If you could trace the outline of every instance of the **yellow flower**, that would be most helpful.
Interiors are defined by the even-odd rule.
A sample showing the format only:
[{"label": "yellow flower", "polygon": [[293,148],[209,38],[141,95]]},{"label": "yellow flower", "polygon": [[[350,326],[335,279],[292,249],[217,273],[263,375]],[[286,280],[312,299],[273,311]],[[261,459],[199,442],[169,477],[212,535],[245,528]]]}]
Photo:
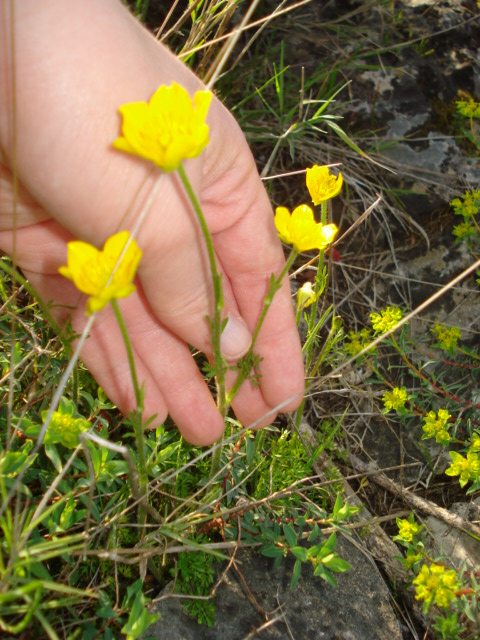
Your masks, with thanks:
[{"label": "yellow flower", "polygon": [[396,307],[388,307],[379,313],[370,313],[370,319],[375,333],[383,333],[395,328],[402,318],[402,312],[400,308]]},{"label": "yellow flower", "polygon": [[456,593],[460,587],[455,570],[446,570],[444,566],[440,565],[430,564],[430,567],[423,565],[418,575],[412,581],[416,589],[416,600],[424,600],[424,610],[428,609],[432,602],[443,608],[448,608],[452,600],[456,597]]},{"label": "yellow flower", "polygon": [[297,291],[297,310],[301,310],[310,306],[316,301],[317,297],[313,288],[311,282],[307,282]]},{"label": "yellow flower", "polygon": [[150,160],[165,171],[174,171],[184,159],[193,158],[199,155],[209,142],[209,128],[205,120],[212,96],[210,91],[196,91],[193,102],[188,93],[183,87],[173,82],[170,87],[161,85],[149,102],[135,102],[121,106],[119,110],[123,117],[122,137],[117,138],[113,144],[115,148]]},{"label": "yellow flower", "polygon": [[[360,332],[356,333],[354,331],[350,331],[347,337],[348,342],[345,342],[344,346],[344,350],[348,355],[353,356],[357,354],[364,348],[372,341],[371,333],[369,329],[363,328]],[[375,353],[375,348],[373,348],[370,353]]]},{"label": "yellow flower", "polygon": [[321,250],[325,249],[333,240],[338,231],[336,225],[332,224],[323,225],[315,222],[313,211],[306,205],[300,205],[294,209],[291,215],[287,208],[283,207],[277,207],[275,217],[275,223],[280,239],[288,244],[292,244],[295,251],[299,253],[311,250],[315,248]]},{"label": "yellow flower", "polygon": [[383,396],[382,399],[384,403],[385,409],[389,411],[393,410],[398,411],[403,408],[408,398],[406,387],[402,387],[400,388],[396,387],[391,391],[386,391]]},{"label": "yellow flower", "polygon": [[343,177],[341,173],[337,177],[331,174],[328,167],[315,165],[311,168],[308,168],[306,172],[306,184],[313,202],[316,206],[338,195],[343,185]]},{"label": "yellow flower", "polygon": [[86,310],[89,315],[100,310],[112,299],[126,297],[134,291],[135,287],[132,283],[142,252],[133,238],[122,256],[125,247],[130,238],[129,231],[122,231],[108,238],[102,251],[85,242],[79,241],[68,242],[68,266],[62,266],[58,269],[60,274],[73,281],[77,289],[89,296]]},{"label": "yellow flower", "polygon": [[456,348],[458,340],[462,338],[460,329],[454,326],[450,327],[437,323],[431,330],[435,335],[436,333],[437,340],[441,348],[451,353]]},{"label": "yellow flower", "polygon": [[476,481],[480,475],[480,460],[477,453],[469,450],[466,457],[464,457],[456,451],[450,451],[449,454],[452,459],[452,463],[445,473],[450,476],[459,476],[459,483],[462,488],[467,484],[469,480]]},{"label": "yellow flower", "polygon": [[399,531],[399,535],[404,541],[411,542],[414,536],[418,533],[420,529],[418,524],[405,519],[401,519],[397,518],[397,524]]},{"label": "yellow flower", "polygon": [[448,432],[447,422],[452,416],[444,409],[440,409],[437,416],[434,411],[430,411],[423,419],[425,424],[422,426],[425,435],[421,437],[424,439],[435,437],[437,443],[447,445],[451,438]]}]

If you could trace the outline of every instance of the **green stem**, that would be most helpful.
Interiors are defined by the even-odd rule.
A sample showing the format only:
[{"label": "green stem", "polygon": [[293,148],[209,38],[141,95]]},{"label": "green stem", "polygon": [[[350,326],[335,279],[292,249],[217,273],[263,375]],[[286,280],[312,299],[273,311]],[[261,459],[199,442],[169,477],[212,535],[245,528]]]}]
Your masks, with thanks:
[{"label": "green stem", "polygon": [[[228,409],[228,404],[226,400],[225,377],[227,366],[221,351],[222,313],[224,303],[221,277],[217,269],[212,238],[201,207],[182,164],[177,169],[181,180],[199,223],[205,240],[212,278],[214,298],[213,318],[209,321],[212,339],[212,346],[214,366],[216,371],[217,407],[224,420]],[[216,475],[220,467],[222,447],[218,446],[212,454],[210,476]]]},{"label": "green stem", "polygon": [[[257,339],[268,311],[273,301],[274,296],[281,286],[283,279],[288,272],[295,259],[298,254],[295,250],[292,250],[282,270],[276,279],[272,276],[269,288],[264,300],[263,307],[258,321],[252,336],[252,341],[248,352],[244,357],[244,361],[247,362],[252,354]],[[233,386],[227,395],[227,403],[230,404],[241,386],[251,371],[241,370]]]},{"label": "green stem", "polygon": [[[315,328],[316,319],[318,304],[318,299],[323,292],[324,286],[325,286],[323,273],[324,267],[324,259],[325,253],[323,249],[319,253],[317,272],[315,279],[315,287],[314,291],[315,295],[315,299],[310,308],[308,327],[308,334],[311,335]],[[312,341],[307,351],[305,368],[308,374],[312,362],[314,341]],[[327,202],[321,202],[321,212],[320,221],[322,225],[326,225],[328,216],[328,207]]]},{"label": "green stem", "polygon": [[138,464],[139,482],[141,490],[145,492],[148,480],[146,465],[146,459],[144,435],[142,420],[143,406],[143,394],[138,383],[133,352],[127,329],[116,299],[112,299],[111,302],[123,339],[126,349],[134,390],[137,407],[133,413],[133,423],[136,443]]}]

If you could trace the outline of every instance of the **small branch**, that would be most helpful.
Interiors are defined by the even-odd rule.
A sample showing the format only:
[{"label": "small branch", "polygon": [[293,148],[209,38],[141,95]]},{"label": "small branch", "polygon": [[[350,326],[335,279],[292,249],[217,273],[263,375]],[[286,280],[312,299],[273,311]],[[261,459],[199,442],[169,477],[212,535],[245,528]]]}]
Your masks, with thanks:
[{"label": "small branch", "polygon": [[368,473],[371,480],[394,495],[400,498],[411,507],[441,520],[449,526],[463,531],[476,537],[480,538],[480,527],[477,525],[454,514],[432,502],[418,496],[409,490],[403,488],[389,478],[379,470],[377,471],[372,464],[367,464],[351,454],[350,459],[354,467],[359,470]]}]

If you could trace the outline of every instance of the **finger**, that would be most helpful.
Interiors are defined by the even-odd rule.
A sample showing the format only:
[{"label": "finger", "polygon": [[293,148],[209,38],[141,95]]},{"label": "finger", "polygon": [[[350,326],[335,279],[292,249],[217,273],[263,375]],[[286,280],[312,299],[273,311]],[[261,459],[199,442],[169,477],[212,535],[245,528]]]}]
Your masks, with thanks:
[{"label": "finger", "polygon": [[[258,320],[272,274],[278,277],[285,263],[283,251],[274,226],[272,209],[258,176],[252,156],[248,153],[237,154],[235,158],[229,158],[227,149],[222,156],[224,162],[230,165],[223,175],[215,175],[213,169],[220,161],[212,145],[211,155],[207,157],[207,176],[213,176],[202,192],[206,213],[213,227],[219,229],[215,236],[215,248],[229,281],[231,289],[241,315],[252,333]],[[264,402],[271,408],[285,402],[283,410],[290,411],[297,407],[302,399],[304,387],[304,372],[300,341],[296,327],[288,280],[286,277],[268,312],[254,350],[262,359],[259,368],[261,376],[260,384]],[[229,225],[221,226],[222,209],[232,212]]]},{"label": "finger", "polygon": [[[152,416],[156,425],[163,423],[169,413],[186,440],[200,446],[212,444],[222,436],[224,424],[211,395],[186,345],[160,325],[148,307],[142,293],[137,291],[127,299],[119,302],[133,348],[137,379],[145,392],[143,418],[145,424]],[[124,341],[113,310],[109,305],[97,315],[89,336],[80,354],[82,360],[110,399],[127,415],[138,407]],[[57,303],[69,307],[78,303],[78,295],[74,297],[70,283],[60,276],[25,272],[37,292],[46,299],[52,290],[57,290]],[[86,322],[83,302],[70,316],[73,330],[80,334]]]},{"label": "finger", "polygon": [[[160,324],[149,307],[143,293],[140,289],[120,303],[134,351],[138,380],[145,385],[144,421],[157,414],[156,424],[163,422],[168,412],[186,439],[193,444],[201,445],[212,444],[222,435],[224,424],[211,395],[186,345]],[[85,325],[85,296],[81,296],[70,281],[58,275],[58,266],[65,262],[69,234],[53,220],[17,230],[18,256],[24,266],[24,272],[40,297],[46,301],[55,300],[51,311],[62,324],[71,313],[72,329],[79,334]],[[108,306],[97,315],[90,335],[81,353],[81,357],[109,398],[126,414],[137,407],[125,346],[113,310]],[[0,247],[11,247],[13,232],[0,232]]]}]

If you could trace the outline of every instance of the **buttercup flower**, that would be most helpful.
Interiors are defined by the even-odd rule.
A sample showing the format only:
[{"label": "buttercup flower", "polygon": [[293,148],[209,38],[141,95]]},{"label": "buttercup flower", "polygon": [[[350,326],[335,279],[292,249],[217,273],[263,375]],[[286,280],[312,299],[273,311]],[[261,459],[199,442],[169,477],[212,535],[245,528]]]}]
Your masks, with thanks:
[{"label": "buttercup flower", "polygon": [[383,400],[385,409],[389,411],[393,410],[397,411],[403,408],[408,398],[406,387],[400,388],[396,387],[391,391],[386,391],[381,399]]},{"label": "buttercup flower", "polygon": [[188,93],[183,87],[174,82],[169,86],[161,85],[149,102],[136,102],[123,105],[118,109],[123,117],[122,136],[116,139],[113,145],[117,149],[140,156],[152,162],[167,172],[175,170],[184,159],[197,157],[209,143],[209,128],[205,121],[212,96],[210,91],[197,91],[194,95],[193,102]]},{"label": "buttercup flower", "polygon": [[312,286],[312,282],[307,282],[297,291],[297,311],[308,307],[316,301],[316,296]]},{"label": "buttercup flower", "polygon": [[451,450],[449,453],[452,459],[452,464],[445,472],[446,475],[453,476],[459,476],[459,483],[462,488],[467,484],[469,480],[476,480],[480,474],[480,460],[477,453],[472,451],[468,451],[466,457],[462,456],[461,454]]},{"label": "buttercup flower", "polygon": [[402,312],[400,308],[396,307],[388,307],[379,313],[370,313],[370,319],[375,333],[384,333],[394,328],[402,318]]},{"label": "buttercup flower", "polygon": [[129,231],[122,231],[108,238],[102,251],[83,241],[73,241],[68,243],[68,265],[59,267],[59,273],[74,282],[75,286],[82,292],[90,296],[87,301],[86,311],[88,315],[100,310],[112,299],[126,297],[134,291],[136,287],[132,283],[142,252],[133,238],[122,257],[122,253],[130,237]]},{"label": "buttercup flower", "polygon": [[313,202],[316,206],[338,195],[343,185],[343,177],[340,172],[338,177],[331,174],[328,167],[315,165],[313,167],[306,170],[306,184]]},{"label": "buttercup flower", "polygon": [[312,209],[306,205],[300,205],[294,209],[291,215],[287,208],[283,207],[277,207],[275,217],[275,223],[280,239],[288,244],[292,244],[295,251],[299,253],[314,249],[323,250],[332,242],[338,230],[335,224],[322,225],[321,223],[316,223],[314,217]]}]

